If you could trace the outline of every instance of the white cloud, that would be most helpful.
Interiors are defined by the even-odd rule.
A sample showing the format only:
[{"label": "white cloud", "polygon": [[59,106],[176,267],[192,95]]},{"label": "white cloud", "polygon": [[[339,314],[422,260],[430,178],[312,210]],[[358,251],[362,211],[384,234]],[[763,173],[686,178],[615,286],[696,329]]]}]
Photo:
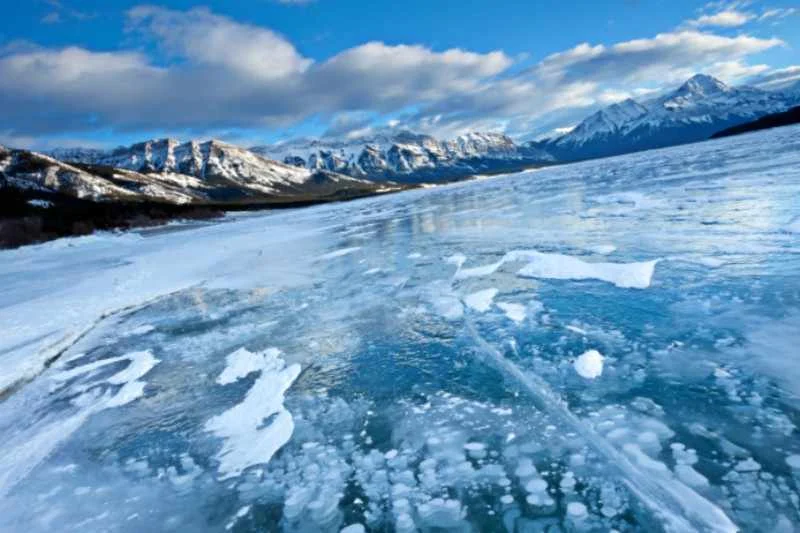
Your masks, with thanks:
[{"label": "white cloud", "polygon": [[[729,80],[766,73],[767,65],[748,65],[747,56],[784,44],[780,40],[741,35],[730,37],[691,29],[607,45],[584,43],[548,57],[524,72],[510,72],[514,61],[502,51],[480,53],[459,49],[436,51],[420,45],[393,45],[371,41],[317,62],[305,57],[287,38],[267,28],[244,24],[202,8],[179,11],[143,5],[128,12],[128,35],[159,47],[168,62],[155,64],[145,53],[129,51],[99,52],[76,47],[49,49],[22,43],[0,49],[0,103],[4,110],[5,136],[16,138],[105,128],[126,132],[150,130],[193,130],[201,135],[230,129],[288,126],[313,116],[329,124],[329,135],[353,136],[371,131],[375,123],[391,118],[396,127],[409,127],[446,135],[477,129],[526,133],[537,127],[553,128],[574,122],[588,109],[648,93],[704,70]],[[536,125],[539,117],[551,117]]]},{"label": "white cloud", "polygon": [[318,64],[302,56],[288,40],[268,29],[238,23],[200,8],[182,12],[147,6],[130,10],[128,31],[155,41],[175,62],[167,66],[156,66],[143,55],[133,52],[95,52],[81,48],[12,50],[0,58],[0,101],[10,110],[5,119],[20,131],[42,133],[67,129],[83,129],[100,126],[120,129],[253,127],[286,124],[317,114],[367,110],[387,112],[413,104],[424,104],[479,87],[481,82],[506,70],[513,62],[501,51],[482,54],[455,49],[438,52],[421,46],[389,45],[375,41],[342,52]]},{"label": "white cloud", "polygon": [[535,68],[537,74],[546,79],[573,80],[577,79],[608,82],[638,82],[656,80],[663,82],[674,82],[722,61],[732,61],[785,44],[778,38],[763,39],[746,35],[730,37],[704,32],[686,30],[661,34],[649,39],[639,39],[618,43],[611,46],[581,44],[570,50],[549,56]]},{"label": "white cloud", "polygon": [[689,26],[702,27],[708,27],[712,26],[729,28],[742,26],[756,17],[751,13],[732,10],[723,11],[708,15],[703,15],[693,20],[688,21]]},{"label": "white cloud", "polygon": [[139,6],[128,11],[129,30],[140,31],[156,39],[161,46],[172,55],[185,58],[196,64],[238,71],[245,75],[257,78],[278,78],[304,72],[313,62],[301,56],[294,46],[281,36],[267,29],[239,23],[225,17],[215,15],[205,8],[194,8],[184,13],[153,6]]}]

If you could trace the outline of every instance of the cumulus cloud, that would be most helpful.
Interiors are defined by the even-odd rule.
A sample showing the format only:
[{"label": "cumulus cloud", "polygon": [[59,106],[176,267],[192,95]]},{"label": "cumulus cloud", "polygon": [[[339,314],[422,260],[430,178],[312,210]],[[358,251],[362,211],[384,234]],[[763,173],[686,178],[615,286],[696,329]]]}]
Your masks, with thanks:
[{"label": "cumulus cloud", "polygon": [[173,56],[187,59],[196,65],[227,70],[249,77],[267,79],[280,78],[303,72],[311,65],[312,61],[303,57],[285,38],[267,29],[240,23],[214,14],[205,8],[196,8],[184,13],[153,6],[139,6],[128,11],[128,31],[138,31],[149,37],[154,38],[163,49]]},{"label": "cumulus cloud", "polygon": [[329,124],[328,135],[352,136],[366,132],[388,116],[405,126],[445,135],[475,129],[522,131],[532,128],[535,118],[557,114],[561,126],[579,117],[568,114],[575,110],[610,103],[654,89],[645,85],[672,83],[700,71],[719,72],[726,80],[765,73],[766,65],[748,65],[745,57],[784,44],[779,40],[740,35],[731,38],[691,29],[608,45],[585,43],[552,55],[523,72],[511,71],[514,60],[501,51],[480,53],[459,49],[437,51],[421,45],[393,45],[371,41],[317,62],[305,56],[285,37],[267,28],[244,24],[202,8],[178,11],[152,6],[138,6],[129,11],[126,28],[129,38],[157,46],[166,61],[156,62],[140,51],[99,52],[77,47],[56,49],[17,44],[0,49],[0,103],[4,110],[4,136],[17,138],[105,128],[125,132],[187,129],[204,133],[229,129],[288,126],[313,116]]},{"label": "cumulus cloud", "polygon": [[302,56],[288,40],[269,29],[243,24],[200,8],[182,12],[151,6],[133,8],[128,15],[128,31],[154,41],[174,62],[166,66],[156,66],[143,55],[132,52],[96,52],[80,48],[17,50],[0,57],[0,97],[16,130],[27,133],[42,133],[69,128],[89,128],[99,125],[121,129],[152,128],[202,128],[273,125],[285,124],[316,114],[363,110],[387,111],[442,98],[477,87],[480,82],[505,70],[513,62],[501,52],[481,54],[455,49],[437,52],[421,46],[392,46],[376,41],[346,50],[318,64]]}]

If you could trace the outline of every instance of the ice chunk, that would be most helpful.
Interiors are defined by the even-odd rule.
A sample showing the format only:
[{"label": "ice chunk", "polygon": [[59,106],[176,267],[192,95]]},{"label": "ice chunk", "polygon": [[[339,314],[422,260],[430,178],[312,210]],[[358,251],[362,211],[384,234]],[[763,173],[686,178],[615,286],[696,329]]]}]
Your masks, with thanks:
[{"label": "ice chunk", "polygon": [[487,289],[476,292],[469,295],[464,298],[464,303],[471,309],[481,312],[486,312],[491,308],[493,301],[498,292],[494,287],[490,289]]},{"label": "ice chunk", "polygon": [[[288,442],[294,430],[294,425],[291,414],[283,406],[284,394],[299,375],[301,368],[296,363],[287,367],[278,349],[270,349],[257,356],[237,356],[236,361],[240,359],[247,362],[236,370],[227,373],[229,366],[223,373],[227,379],[242,379],[240,369],[251,368],[257,359],[260,364],[260,375],[246,395],[244,401],[225,412],[208,420],[205,426],[207,430],[223,438],[224,442],[221,450],[217,456],[219,463],[219,471],[223,478],[239,475],[245,469],[254,465],[268,463],[276,452]],[[262,428],[263,421],[271,417],[271,422]]]},{"label": "ice chunk", "polygon": [[355,523],[357,524],[352,524],[345,527],[341,529],[340,533],[363,533],[366,531],[364,526],[359,523]]},{"label": "ice chunk", "polygon": [[573,366],[576,372],[582,377],[586,379],[596,379],[602,375],[604,363],[604,357],[596,350],[589,350],[581,355],[574,361]]}]

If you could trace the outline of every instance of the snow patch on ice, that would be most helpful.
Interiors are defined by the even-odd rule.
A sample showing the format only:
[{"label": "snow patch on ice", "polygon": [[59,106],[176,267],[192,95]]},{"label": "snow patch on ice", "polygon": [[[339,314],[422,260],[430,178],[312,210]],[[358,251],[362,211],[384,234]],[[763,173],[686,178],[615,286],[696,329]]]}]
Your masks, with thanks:
[{"label": "snow patch on ice", "polygon": [[[299,375],[301,368],[297,363],[287,367],[278,349],[270,349],[258,354],[240,350],[229,356],[229,365],[218,379],[218,383],[226,384],[242,378],[253,371],[259,371],[260,375],[248,392],[241,403],[206,422],[205,429],[224,439],[222,448],[218,455],[219,471],[223,479],[239,475],[247,468],[259,464],[269,463],[275,453],[289,441],[294,429],[294,423],[291,415],[283,405],[284,395]],[[271,419],[271,423],[262,428],[265,419]]]},{"label": "snow patch on ice", "polygon": [[499,302],[495,305],[504,312],[507,318],[517,323],[520,323],[524,321],[526,317],[526,310],[525,306],[520,304],[514,303],[509,303]]},{"label": "snow patch on ice", "polygon": [[554,253],[546,253],[533,250],[514,250],[506,254],[497,262],[467,269],[461,269],[466,259],[461,253],[447,260],[459,267],[453,279],[459,280],[490,275],[494,273],[507,263],[523,261],[529,263],[518,272],[518,276],[545,279],[578,280],[595,279],[608,282],[622,288],[634,288],[643,289],[650,286],[656,265],[659,260],[627,263],[597,262],[587,262],[577,257]]},{"label": "snow patch on ice", "polygon": [[575,371],[582,377],[586,379],[595,379],[601,376],[603,372],[604,358],[597,350],[589,350],[577,358],[573,364]]},{"label": "snow patch on ice", "polygon": [[269,349],[263,353],[258,352],[254,353],[249,351],[244,347],[229,354],[226,359],[227,365],[216,381],[219,385],[226,385],[237,381],[247,376],[251,373],[261,371],[264,367],[266,353],[273,359],[280,356],[280,351],[274,348]]},{"label": "snow patch on ice", "polygon": [[521,277],[570,280],[578,280],[595,279],[608,282],[622,288],[632,288],[643,289],[650,286],[657,260],[643,262],[625,263],[589,263],[575,257],[559,254],[549,254],[532,251],[520,253],[520,256],[528,259],[529,263],[518,272]]},{"label": "snow patch on ice", "polygon": [[479,312],[486,312],[491,308],[493,301],[499,291],[495,288],[490,288],[472,293],[464,298],[464,303],[470,308]]}]

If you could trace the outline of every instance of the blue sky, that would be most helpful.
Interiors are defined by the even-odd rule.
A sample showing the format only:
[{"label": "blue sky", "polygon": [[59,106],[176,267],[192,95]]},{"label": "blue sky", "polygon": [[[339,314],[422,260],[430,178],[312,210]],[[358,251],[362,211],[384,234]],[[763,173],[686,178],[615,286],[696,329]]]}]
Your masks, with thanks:
[{"label": "blue sky", "polygon": [[731,83],[791,80],[800,76],[800,11],[796,3],[779,0],[697,2],[685,0],[539,1],[438,0],[395,2],[352,0],[212,0],[201,3],[174,0],[151,4],[127,0],[8,0],[0,24],[0,105],[5,111],[0,123],[0,143],[37,148],[61,146],[113,146],[155,136],[217,137],[244,144],[271,142],[293,136],[356,136],[392,128],[408,128],[448,137],[472,130],[496,130],[522,139],[572,125],[593,110],[627,97],[641,97],[676,85],[695,72],[705,71]]}]

